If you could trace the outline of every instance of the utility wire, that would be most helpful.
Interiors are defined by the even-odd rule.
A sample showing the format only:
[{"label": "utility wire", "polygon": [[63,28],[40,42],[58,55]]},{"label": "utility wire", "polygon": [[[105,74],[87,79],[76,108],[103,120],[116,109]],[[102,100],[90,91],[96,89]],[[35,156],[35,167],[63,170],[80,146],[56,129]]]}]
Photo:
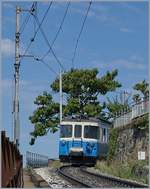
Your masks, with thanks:
[{"label": "utility wire", "polygon": [[42,63],[43,64],[52,72],[58,76],[60,75],[48,64],[43,60],[38,58],[34,58],[34,60],[35,60]]},{"label": "utility wire", "polygon": [[51,51],[58,64],[59,64],[62,69],[64,69],[64,67],[56,55],[49,42],[45,33],[40,24],[38,17],[34,15],[36,21],[39,26],[39,28],[42,34],[45,41],[49,47],[49,48]]},{"label": "utility wire", "polygon": [[[62,29],[62,27],[66,17],[70,4],[70,1],[69,1],[66,8],[64,15],[61,22],[57,32],[56,33],[56,34],[51,44],[51,46],[52,48],[59,34]],[[51,51],[51,49],[49,49],[42,57],[41,59],[43,60]]]},{"label": "utility wire", "polygon": [[[36,36],[44,21],[49,11],[52,4],[52,1],[51,1],[45,13],[41,22],[40,22],[38,27],[34,34],[33,38],[30,40],[30,42],[27,47],[23,54],[22,59],[23,57],[24,56],[25,56],[32,43],[33,42],[34,42]],[[34,16],[35,16],[33,13],[31,14]]]},{"label": "utility wire", "polygon": [[75,58],[78,45],[80,37],[82,33],[85,23],[86,20],[91,6],[92,2],[91,0],[88,7],[88,8],[83,21],[80,31],[78,35],[75,47],[72,60],[72,66],[74,69],[74,62]]},{"label": "utility wire", "polygon": [[26,16],[23,23],[22,24],[19,31],[20,35],[22,34],[25,29],[25,28],[29,21],[31,14],[29,13],[33,10],[34,6],[34,3],[33,3],[30,9],[28,14]]},{"label": "utility wire", "polygon": [[19,30],[20,36],[22,34],[29,20],[31,15],[29,14],[28,13],[23,23],[20,28],[20,32]]}]

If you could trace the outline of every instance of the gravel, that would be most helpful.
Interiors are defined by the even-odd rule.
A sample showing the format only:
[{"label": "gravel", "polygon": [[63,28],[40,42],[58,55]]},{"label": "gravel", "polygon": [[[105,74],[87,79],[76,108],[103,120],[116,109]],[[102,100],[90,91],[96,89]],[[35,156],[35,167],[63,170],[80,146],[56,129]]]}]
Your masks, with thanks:
[{"label": "gravel", "polygon": [[42,177],[48,184],[50,187],[51,188],[73,188],[73,187],[68,181],[64,180],[59,176],[58,175],[56,172],[56,169],[47,167],[43,167],[45,168],[38,168],[34,169],[36,173]]}]

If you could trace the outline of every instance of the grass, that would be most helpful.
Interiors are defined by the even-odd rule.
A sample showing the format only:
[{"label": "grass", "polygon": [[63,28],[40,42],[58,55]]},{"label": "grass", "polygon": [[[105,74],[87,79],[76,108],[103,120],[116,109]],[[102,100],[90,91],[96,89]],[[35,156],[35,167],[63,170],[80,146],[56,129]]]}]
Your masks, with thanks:
[{"label": "grass", "polygon": [[49,164],[49,166],[55,168],[59,168],[62,164],[59,160],[55,160]]},{"label": "grass", "polygon": [[114,176],[123,178],[133,180],[147,184],[148,184],[148,176],[139,177],[136,175],[135,175],[134,171],[135,167],[143,167],[148,164],[146,163],[148,162],[143,161],[136,163],[138,162],[130,162],[122,164],[117,162],[113,162],[108,164],[108,162],[106,161],[97,161],[96,166],[95,164],[95,169],[97,169],[104,173],[111,174],[109,175],[114,175]]}]

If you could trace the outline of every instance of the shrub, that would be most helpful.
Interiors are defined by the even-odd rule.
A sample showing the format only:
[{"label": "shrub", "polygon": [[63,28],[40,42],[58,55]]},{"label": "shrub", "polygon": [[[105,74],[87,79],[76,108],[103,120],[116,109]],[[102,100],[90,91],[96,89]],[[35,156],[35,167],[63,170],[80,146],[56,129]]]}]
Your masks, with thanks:
[{"label": "shrub", "polygon": [[115,153],[117,147],[117,143],[118,133],[117,129],[113,128],[110,130],[109,142],[108,145],[109,150],[108,153],[108,161],[112,160]]}]

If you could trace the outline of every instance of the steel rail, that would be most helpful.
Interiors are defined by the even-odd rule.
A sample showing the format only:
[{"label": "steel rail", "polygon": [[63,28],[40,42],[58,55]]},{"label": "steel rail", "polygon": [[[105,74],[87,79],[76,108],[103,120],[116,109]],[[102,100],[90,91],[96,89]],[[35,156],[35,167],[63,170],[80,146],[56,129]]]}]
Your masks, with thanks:
[{"label": "steel rail", "polygon": [[149,186],[145,184],[136,182],[137,181],[133,181],[117,177],[107,175],[100,173],[95,173],[88,171],[86,167],[80,167],[80,170],[85,173],[91,175],[92,175],[99,178],[107,179],[107,180],[117,184],[117,185],[129,187],[142,188],[148,188]]},{"label": "steel rail", "polygon": [[58,174],[66,179],[72,183],[74,182],[81,185],[82,186],[88,188],[92,188],[94,187],[81,181],[77,179],[66,173],[65,174],[65,169],[68,168],[72,167],[70,166],[72,165],[65,165],[63,166],[62,166],[57,170]]},{"label": "steel rail", "polygon": [[[92,176],[94,177],[99,181],[98,179],[102,179],[100,180],[103,181],[107,182],[107,185],[109,182],[111,187],[113,183],[114,186],[120,187],[122,187],[131,188],[129,187],[136,188],[148,188],[148,185],[141,183],[137,183],[139,182],[124,179],[117,177],[107,175],[100,173],[94,173],[90,171],[87,170],[87,167],[83,166],[81,166],[80,169],[81,173],[86,174],[85,177],[85,181],[86,179],[86,175]],[[91,188],[95,188],[98,186],[95,186],[92,184],[87,183],[82,181],[76,177],[72,176],[72,175],[67,173],[67,171],[65,171],[65,169],[73,167],[70,165],[62,165],[58,170],[58,174],[62,176],[68,180],[72,182],[78,183],[79,184],[85,187]]]}]

